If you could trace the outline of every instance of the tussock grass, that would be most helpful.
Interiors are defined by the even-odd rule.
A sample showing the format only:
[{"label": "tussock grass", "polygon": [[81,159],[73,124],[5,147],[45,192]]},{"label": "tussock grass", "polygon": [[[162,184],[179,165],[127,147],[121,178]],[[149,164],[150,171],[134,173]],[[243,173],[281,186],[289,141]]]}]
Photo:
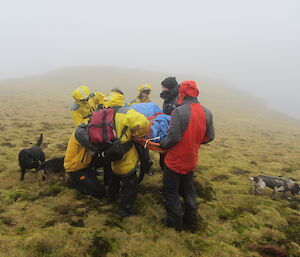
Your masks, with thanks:
[{"label": "tussock grass", "polygon": [[[110,70],[101,73],[103,78],[92,77],[95,71],[75,69],[51,74],[46,74],[36,79],[5,81],[5,85],[0,85],[4,91],[0,96],[1,129],[0,144],[0,256],[25,257],[29,256],[68,257],[85,256],[130,257],[134,256],[157,257],[178,256],[187,257],[231,257],[278,256],[281,252],[291,257],[300,256],[300,228],[299,195],[292,201],[277,195],[273,200],[271,196],[271,190],[265,189],[260,196],[249,195],[251,185],[249,177],[262,173],[277,176],[292,177],[300,182],[299,147],[300,143],[299,122],[264,109],[261,104],[246,96],[207,83],[200,100],[213,111],[217,137],[215,141],[202,147],[195,176],[195,185],[197,193],[198,211],[202,218],[202,226],[198,233],[178,232],[162,226],[159,221],[165,214],[162,190],[162,175],[158,163],[158,154],[151,153],[154,163],[154,175],[145,177],[139,189],[139,193],[136,203],[137,216],[121,219],[116,214],[117,204],[107,205],[104,200],[97,200],[86,196],[66,187],[63,180],[50,179],[50,183],[39,186],[37,173],[27,171],[24,182],[19,181],[18,153],[23,148],[35,143],[41,132],[44,136],[42,147],[47,159],[64,155],[67,142],[74,128],[68,108],[71,101],[71,92],[80,83],[92,85],[92,89],[118,86],[121,83],[128,100],[135,96],[134,86],[144,82],[145,72],[132,74],[119,70],[112,80],[107,79]],[[153,83],[159,84],[161,76],[157,74],[151,74]],[[154,88],[153,95],[158,95],[160,88]]]}]

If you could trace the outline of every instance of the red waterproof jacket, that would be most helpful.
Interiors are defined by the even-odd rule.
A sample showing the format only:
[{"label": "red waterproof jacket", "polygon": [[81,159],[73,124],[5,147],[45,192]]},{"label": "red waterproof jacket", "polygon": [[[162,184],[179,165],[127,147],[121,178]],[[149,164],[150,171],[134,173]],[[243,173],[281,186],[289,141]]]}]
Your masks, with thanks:
[{"label": "red waterproof jacket", "polygon": [[215,135],[212,116],[211,112],[199,103],[196,97],[190,97],[188,96],[182,99],[182,105],[175,108],[171,116],[171,123],[167,137],[161,141],[161,147],[168,149],[164,160],[167,167],[177,173],[184,174],[194,171],[198,162],[198,154],[201,144],[207,143],[214,139]]}]

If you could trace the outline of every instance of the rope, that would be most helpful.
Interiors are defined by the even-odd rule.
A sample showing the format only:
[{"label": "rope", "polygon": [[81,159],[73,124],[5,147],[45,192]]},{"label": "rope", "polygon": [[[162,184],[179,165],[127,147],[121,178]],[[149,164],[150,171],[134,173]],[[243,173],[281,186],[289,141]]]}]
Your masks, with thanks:
[{"label": "rope", "polygon": [[153,140],[160,139],[160,136],[159,135],[158,137],[147,139],[145,143],[144,148],[146,148],[148,144],[149,141]]}]

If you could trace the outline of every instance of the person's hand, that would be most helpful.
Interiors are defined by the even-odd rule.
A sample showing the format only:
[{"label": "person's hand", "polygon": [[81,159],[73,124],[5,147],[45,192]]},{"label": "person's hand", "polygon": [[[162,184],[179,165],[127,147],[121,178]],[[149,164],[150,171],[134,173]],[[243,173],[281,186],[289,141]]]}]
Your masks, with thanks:
[{"label": "person's hand", "polygon": [[167,149],[165,146],[164,142],[163,144],[164,140],[164,139],[159,142],[159,147],[163,149]]}]

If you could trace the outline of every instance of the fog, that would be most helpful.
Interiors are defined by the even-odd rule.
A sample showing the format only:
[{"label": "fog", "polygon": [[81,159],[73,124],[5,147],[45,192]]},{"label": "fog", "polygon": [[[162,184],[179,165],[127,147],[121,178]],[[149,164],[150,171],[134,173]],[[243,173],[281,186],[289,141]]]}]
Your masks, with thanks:
[{"label": "fog", "polygon": [[32,75],[61,67],[93,65],[105,65],[135,68],[164,72],[170,74],[187,74],[186,79],[192,79],[196,76],[201,78],[218,80],[259,97],[270,107],[300,119],[300,102],[298,98],[300,87],[300,32],[300,1],[296,0],[210,0],[181,1],[173,0],[153,0],[149,1],[137,0],[118,1],[86,0],[26,0],[13,0],[7,1],[1,0],[0,16],[1,45],[0,50],[0,79]]}]

